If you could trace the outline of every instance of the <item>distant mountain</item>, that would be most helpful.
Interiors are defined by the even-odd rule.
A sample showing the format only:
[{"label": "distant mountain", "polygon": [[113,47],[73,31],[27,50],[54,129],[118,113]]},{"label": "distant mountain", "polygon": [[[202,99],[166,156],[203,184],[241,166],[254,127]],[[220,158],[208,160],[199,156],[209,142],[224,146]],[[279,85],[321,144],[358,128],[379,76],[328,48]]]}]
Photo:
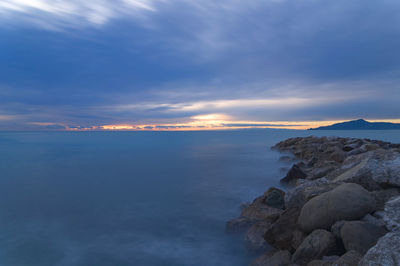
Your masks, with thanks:
[{"label": "distant mountain", "polygon": [[358,119],[360,120],[346,121],[348,122],[339,123],[328,126],[324,126],[316,128],[311,128],[308,130],[397,130],[395,129],[400,130],[400,124],[398,123],[380,122],[369,122],[363,119]]}]

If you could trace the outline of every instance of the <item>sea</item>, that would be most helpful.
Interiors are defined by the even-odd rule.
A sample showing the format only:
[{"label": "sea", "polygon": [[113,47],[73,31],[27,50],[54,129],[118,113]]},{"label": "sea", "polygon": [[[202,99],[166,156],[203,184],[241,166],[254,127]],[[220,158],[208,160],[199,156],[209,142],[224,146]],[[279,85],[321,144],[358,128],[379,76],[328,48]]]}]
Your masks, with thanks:
[{"label": "sea", "polygon": [[280,187],[279,180],[291,166],[279,160],[281,153],[270,149],[275,143],[288,138],[313,135],[320,136],[338,136],[376,139],[400,143],[400,131],[394,130],[378,131],[313,131],[262,129],[244,130],[187,132],[0,132],[0,266],[161,266],[189,265],[204,266],[231,266],[248,265],[257,255],[247,249],[242,235],[233,235],[225,232],[225,222],[240,215],[240,205],[251,201],[272,186]]}]

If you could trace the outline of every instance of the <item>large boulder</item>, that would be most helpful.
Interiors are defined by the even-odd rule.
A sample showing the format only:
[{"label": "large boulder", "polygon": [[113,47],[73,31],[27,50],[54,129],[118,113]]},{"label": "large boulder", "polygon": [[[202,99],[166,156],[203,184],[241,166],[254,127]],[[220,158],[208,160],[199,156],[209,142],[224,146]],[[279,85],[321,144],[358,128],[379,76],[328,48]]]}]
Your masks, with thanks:
[{"label": "large boulder", "polygon": [[317,180],[312,181],[308,180],[304,180],[298,181],[296,187],[288,191],[285,195],[285,206],[288,208],[295,207],[302,208],[305,203],[312,198],[335,188],[341,184],[337,183],[333,183],[325,178],[322,178]]},{"label": "large boulder", "polygon": [[322,258],[323,256],[327,255],[331,252],[333,252],[335,248],[336,240],[332,233],[322,229],[318,229],[313,231],[310,235],[306,237],[302,243],[297,249],[293,255],[292,262],[300,265],[304,265],[313,260]]},{"label": "large boulder", "polygon": [[400,232],[399,231],[395,232],[389,233],[384,236],[380,238],[376,245],[370,249],[368,251],[358,265],[363,266],[373,266],[377,265],[388,266],[396,266],[400,265]]},{"label": "large boulder", "polygon": [[281,182],[286,183],[288,183],[294,181],[298,179],[305,179],[307,176],[297,164],[294,164],[285,177],[281,179]]},{"label": "large boulder", "polygon": [[300,212],[300,208],[290,208],[285,210],[266,232],[264,236],[265,240],[271,245],[279,249],[285,250],[292,250],[291,242],[293,237],[293,234],[297,228],[297,224],[296,223]]},{"label": "large boulder", "polygon": [[400,197],[397,197],[393,199],[386,203],[383,218],[384,221],[388,230],[393,231],[400,231]]},{"label": "large boulder", "polygon": [[369,190],[379,190],[381,187],[392,186],[400,187],[400,154],[393,151],[388,151],[380,149],[373,152],[368,152],[360,163],[349,169],[338,177],[336,177],[334,181],[358,183]]},{"label": "large boulder", "polygon": [[286,266],[290,264],[291,260],[291,253],[285,250],[283,251],[276,251],[268,252],[265,254],[257,258],[251,265],[252,266]]},{"label": "large boulder", "polygon": [[361,254],[365,254],[369,249],[375,245],[379,238],[386,234],[388,232],[383,228],[370,223],[361,221],[352,221],[344,223],[340,231],[340,232],[343,243],[347,251],[354,250]]},{"label": "large boulder", "polygon": [[374,197],[370,195],[370,193],[359,185],[351,183],[345,183],[330,191],[322,194],[313,198],[306,203],[301,210],[298,222],[300,228],[306,232],[310,232],[316,229],[329,229],[336,221],[343,220],[354,220],[359,219],[366,215],[366,214],[374,211],[376,207],[376,203]]}]

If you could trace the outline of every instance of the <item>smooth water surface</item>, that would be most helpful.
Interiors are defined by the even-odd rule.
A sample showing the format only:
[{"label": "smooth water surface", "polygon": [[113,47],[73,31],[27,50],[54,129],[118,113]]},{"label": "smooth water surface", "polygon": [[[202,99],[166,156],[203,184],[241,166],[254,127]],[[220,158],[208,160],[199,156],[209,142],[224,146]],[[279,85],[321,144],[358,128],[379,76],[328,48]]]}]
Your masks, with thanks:
[{"label": "smooth water surface", "polygon": [[240,131],[206,132],[72,132],[0,133],[0,266],[111,266],[140,265],[213,265],[224,266],[247,265],[255,255],[248,253],[240,237],[226,234],[224,230],[226,221],[237,216],[241,203],[250,201],[271,186],[279,186],[279,180],[285,173],[280,170],[283,165],[277,161],[281,155],[269,148],[277,142],[290,137],[312,135],[336,135],[379,139],[400,143],[400,131],[302,131],[280,130],[246,130]]}]

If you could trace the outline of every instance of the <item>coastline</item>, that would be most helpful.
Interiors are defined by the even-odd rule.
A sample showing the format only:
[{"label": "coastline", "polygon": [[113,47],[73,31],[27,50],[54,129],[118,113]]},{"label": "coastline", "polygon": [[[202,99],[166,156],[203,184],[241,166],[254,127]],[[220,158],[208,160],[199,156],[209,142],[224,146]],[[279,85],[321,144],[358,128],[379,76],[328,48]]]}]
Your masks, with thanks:
[{"label": "coastline", "polygon": [[289,153],[293,157],[283,156],[282,160],[297,161],[281,181],[287,187],[286,191],[272,187],[244,208],[239,218],[227,222],[227,232],[244,232],[245,240],[250,249],[263,254],[252,263],[253,266],[272,265],[377,265],[396,265],[400,260],[400,173],[400,145],[387,142],[367,139],[328,137],[311,137],[290,138],[277,144],[271,148],[281,152]]}]

